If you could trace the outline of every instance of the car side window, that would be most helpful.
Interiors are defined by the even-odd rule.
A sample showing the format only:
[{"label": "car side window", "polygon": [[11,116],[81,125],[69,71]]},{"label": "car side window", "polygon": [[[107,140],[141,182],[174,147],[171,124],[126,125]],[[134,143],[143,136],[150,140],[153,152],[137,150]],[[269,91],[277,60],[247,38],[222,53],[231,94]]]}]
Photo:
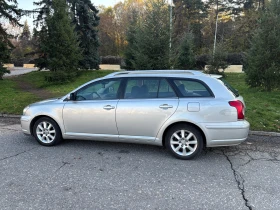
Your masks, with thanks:
[{"label": "car side window", "polygon": [[173,79],[174,82],[182,96],[187,97],[212,97],[212,94],[206,86],[206,85],[196,80],[178,79]]},{"label": "car side window", "polygon": [[175,93],[169,84],[166,79],[161,79],[160,82],[158,93],[158,98],[166,98],[177,97]]},{"label": "car side window", "polygon": [[92,83],[82,88],[76,92],[76,101],[91,100],[109,100],[118,99],[118,91],[120,86],[121,80],[119,79],[105,79],[107,80],[102,80],[95,82]]},{"label": "car side window", "polygon": [[168,83],[166,79],[156,78],[130,78],[127,80],[127,84],[125,90],[124,97],[125,99],[154,98],[163,98],[176,97],[176,95],[172,88]]},{"label": "car side window", "polygon": [[124,98],[126,99],[145,98],[157,98],[157,95],[159,84],[160,79],[154,78],[136,78],[130,79],[130,77],[127,81],[127,84],[125,90]]}]

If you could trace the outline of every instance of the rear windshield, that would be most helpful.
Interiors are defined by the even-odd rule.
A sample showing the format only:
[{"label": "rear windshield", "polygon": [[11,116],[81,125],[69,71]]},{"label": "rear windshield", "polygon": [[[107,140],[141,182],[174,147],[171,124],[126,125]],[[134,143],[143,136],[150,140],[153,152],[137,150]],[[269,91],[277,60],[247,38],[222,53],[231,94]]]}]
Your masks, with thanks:
[{"label": "rear windshield", "polygon": [[237,90],[230,85],[225,79],[221,77],[221,78],[218,79],[221,80],[228,89],[237,97],[239,96],[238,90]]}]

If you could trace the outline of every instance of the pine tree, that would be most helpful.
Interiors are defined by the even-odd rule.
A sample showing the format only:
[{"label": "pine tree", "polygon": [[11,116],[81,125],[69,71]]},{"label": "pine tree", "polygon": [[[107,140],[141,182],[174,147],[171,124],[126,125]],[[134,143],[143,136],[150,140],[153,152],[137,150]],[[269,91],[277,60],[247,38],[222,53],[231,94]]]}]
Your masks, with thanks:
[{"label": "pine tree", "polygon": [[179,48],[177,56],[176,55],[175,60],[174,69],[193,69],[195,65],[194,45],[193,40],[194,40],[193,35],[192,33],[186,33],[183,39]]},{"label": "pine tree", "polygon": [[259,26],[252,40],[250,49],[247,51],[244,70],[247,75],[246,82],[252,87],[260,87],[269,91],[275,88],[279,88],[280,86],[280,46],[280,0],[271,0],[271,1],[268,7],[263,13],[260,19]]},{"label": "pine tree", "polygon": [[135,43],[135,39],[137,27],[137,21],[139,17],[138,11],[133,9],[131,13],[130,15],[129,13],[129,24],[128,29],[126,34],[127,46],[124,52],[125,62],[125,67],[123,68],[130,70],[135,70],[133,64],[134,59],[135,61],[134,52],[135,47],[136,49]]},{"label": "pine tree", "polygon": [[[210,61],[207,71],[207,73],[214,74],[221,74],[225,76],[224,73],[225,69],[228,67],[228,63],[227,60],[228,54],[223,44],[219,43],[217,46],[213,56],[211,60]],[[222,70],[221,72],[219,71]]]},{"label": "pine tree", "polygon": [[32,3],[35,5],[33,6],[39,7],[34,11],[37,15],[36,19],[33,21],[35,22],[37,27],[39,26],[41,27],[46,24],[46,17],[51,14],[50,13],[52,5],[53,0],[37,0],[39,1]]},{"label": "pine tree", "polygon": [[[90,0],[65,0],[69,6],[71,13],[70,15],[75,26],[75,29],[78,35],[79,41],[79,45],[82,51],[82,58],[79,62],[79,67],[86,69],[99,69],[99,59],[98,48],[99,44],[98,37],[98,32],[97,27],[99,23],[98,11],[94,5],[92,4]],[[37,16],[35,22],[43,28],[46,23],[46,17],[51,14],[51,10],[53,2],[53,0],[40,0],[33,3],[39,8],[36,10]],[[43,33],[49,32],[46,26],[45,30],[41,30],[39,33],[41,38],[39,40],[44,38],[47,35]],[[40,59],[38,60],[41,64],[45,63],[42,53]]]},{"label": "pine tree", "polygon": [[31,36],[31,34],[28,23],[27,24],[27,19],[24,24],[22,34],[21,32],[20,38],[21,40],[26,41],[30,40]]},{"label": "pine tree", "polygon": [[0,80],[4,79],[3,78],[3,76],[5,73],[9,73],[11,72],[4,67],[4,63],[8,61],[10,57],[10,49],[8,48],[8,44],[5,40],[1,39],[0,40],[0,53],[1,51],[0,56]]},{"label": "pine tree", "polygon": [[[6,73],[10,73],[10,71],[5,68],[4,68],[3,64],[9,60],[11,50],[9,49],[13,48],[13,46],[10,41],[9,38],[13,37],[5,31],[7,30],[2,26],[4,25],[0,24],[0,79],[2,80],[3,75]],[[21,10],[17,8],[17,1],[15,0],[1,0],[0,3],[0,19],[7,20],[8,20],[11,24],[20,26],[22,25],[18,22],[21,16]]]},{"label": "pine tree", "polygon": [[82,55],[84,55],[82,59],[79,63],[80,68],[89,69],[99,69],[99,62],[100,64],[98,50],[99,45],[98,36],[98,32],[97,27],[99,24],[98,10],[96,8],[91,2],[90,0],[69,0],[71,7],[72,14],[74,14],[74,22],[76,26],[76,30],[79,35],[80,47],[83,51]]},{"label": "pine tree", "polygon": [[141,18],[140,24],[138,28],[136,28],[134,42],[130,49],[132,53],[131,57],[133,57],[128,61],[132,63],[133,69],[142,69],[147,70],[162,69],[169,69],[170,66],[169,61],[170,48],[169,47],[170,32],[169,19],[168,5],[165,0],[155,0],[151,1],[146,1],[146,11],[142,20]]},{"label": "pine tree", "polygon": [[74,26],[71,25],[71,20],[67,11],[67,6],[65,1],[57,0],[53,0],[52,4],[53,14],[48,14],[46,18],[47,31],[47,37],[45,37],[41,40],[42,44],[42,49],[44,53],[44,61],[48,69],[54,73],[48,80],[55,81],[63,81],[71,79],[77,75],[78,63],[81,58],[81,55],[77,36],[74,30]]}]

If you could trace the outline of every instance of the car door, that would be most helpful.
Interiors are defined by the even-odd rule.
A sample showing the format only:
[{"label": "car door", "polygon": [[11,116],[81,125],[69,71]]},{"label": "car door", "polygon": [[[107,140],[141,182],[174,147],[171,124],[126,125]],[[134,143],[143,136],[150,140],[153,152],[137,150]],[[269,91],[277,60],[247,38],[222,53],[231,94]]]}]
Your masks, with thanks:
[{"label": "car door", "polygon": [[172,88],[165,79],[157,78],[128,78],[125,86],[123,99],[120,99],[116,112],[116,118],[120,141],[154,141],[160,128],[167,119],[176,111],[178,104],[178,99]]},{"label": "car door", "polygon": [[119,98],[119,91],[121,80],[119,79],[107,79],[94,82],[82,88],[75,92],[75,101],[67,101],[64,107],[63,112],[63,117],[66,135],[79,137],[86,138],[91,138],[96,140],[100,140],[111,139],[111,140],[118,139],[118,131],[116,125],[115,114],[117,105]]}]

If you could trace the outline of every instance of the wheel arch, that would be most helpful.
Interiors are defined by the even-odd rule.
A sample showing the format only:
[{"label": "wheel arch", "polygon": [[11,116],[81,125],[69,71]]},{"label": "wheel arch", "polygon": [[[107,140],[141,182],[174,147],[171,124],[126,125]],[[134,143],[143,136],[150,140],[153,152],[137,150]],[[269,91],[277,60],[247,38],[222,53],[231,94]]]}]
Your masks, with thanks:
[{"label": "wheel arch", "polygon": [[48,118],[52,120],[57,124],[59,128],[61,133],[62,133],[62,131],[61,127],[57,121],[53,118],[47,115],[37,115],[39,116],[34,117],[31,122],[30,125],[29,129],[32,136],[34,136],[33,131],[34,124],[35,124],[37,120],[44,117]]},{"label": "wheel arch", "polygon": [[165,129],[162,136],[162,144],[165,148],[165,138],[167,134],[168,130],[174,126],[181,124],[188,125],[192,126],[199,130],[201,133],[202,134],[204,147],[208,146],[207,145],[206,137],[205,134],[202,129],[198,126],[196,124],[185,121],[178,121],[180,122],[176,122],[171,124],[167,127]]}]

